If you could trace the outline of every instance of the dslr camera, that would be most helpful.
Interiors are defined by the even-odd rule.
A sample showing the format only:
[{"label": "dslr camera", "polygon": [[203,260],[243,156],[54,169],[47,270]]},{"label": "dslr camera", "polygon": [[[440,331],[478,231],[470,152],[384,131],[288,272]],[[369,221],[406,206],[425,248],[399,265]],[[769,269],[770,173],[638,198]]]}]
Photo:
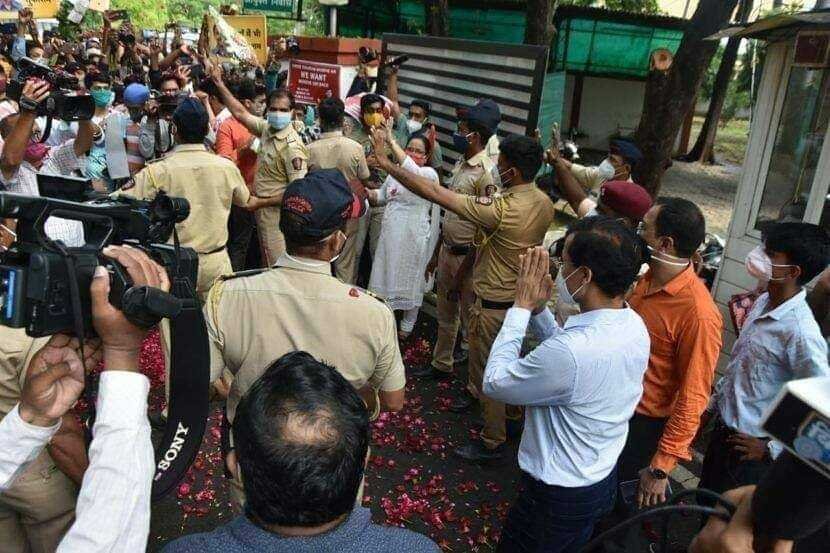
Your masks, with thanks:
[{"label": "dslr camera", "polygon": [[51,68],[36,62],[27,57],[22,57],[17,64],[18,74],[7,84],[7,93],[8,97],[20,103],[23,88],[27,80],[34,78],[45,81],[50,84],[51,91],[48,97],[36,106],[32,106],[37,115],[60,119],[66,121],[77,121],[91,119],[94,113],[95,107],[93,99],[88,95],[77,95],[80,85],[77,77],[65,71]]},{"label": "dslr camera", "polygon": [[[166,269],[172,283],[186,278],[194,291],[199,263],[195,250],[167,244],[176,224],[189,216],[190,206],[186,199],[170,197],[161,192],[151,201],[122,197],[115,199],[106,196],[94,197],[89,180],[39,175],[41,194],[49,192],[43,188],[61,189],[64,196],[67,190],[74,190],[80,197],[95,198],[83,203],[50,197],[40,197],[0,192],[0,217],[17,219],[17,241],[2,256],[0,267],[0,325],[16,328],[25,328],[28,335],[38,337],[69,331],[93,335],[89,288],[97,265],[104,265],[110,274],[111,289],[109,299],[135,325],[149,329],[165,317],[175,317],[182,310],[182,299],[153,287],[134,287],[125,267],[101,254],[104,246],[126,244],[141,249]],[[87,242],[83,246],[70,248],[50,239],[44,232],[44,224],[50,216],[82,221]]]}]

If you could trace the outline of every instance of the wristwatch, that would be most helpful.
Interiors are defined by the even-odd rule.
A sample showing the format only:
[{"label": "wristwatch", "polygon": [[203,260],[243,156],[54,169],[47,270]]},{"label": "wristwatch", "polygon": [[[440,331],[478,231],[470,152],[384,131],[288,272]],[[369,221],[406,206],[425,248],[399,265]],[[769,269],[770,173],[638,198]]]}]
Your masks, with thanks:
[{"label": "wristwatch", "polygon": [[649,472],[653,478],[660,480],[664,480],[668,477],[667,473],[661,469],[657,468],[654,468],[650,467]]}]

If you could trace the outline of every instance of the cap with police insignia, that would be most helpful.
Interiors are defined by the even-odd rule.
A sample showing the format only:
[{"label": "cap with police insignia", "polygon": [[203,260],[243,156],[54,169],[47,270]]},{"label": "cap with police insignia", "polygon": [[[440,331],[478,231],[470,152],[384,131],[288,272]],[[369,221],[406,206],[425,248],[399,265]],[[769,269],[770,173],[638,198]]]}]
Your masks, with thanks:
[{"label": "cap with police insignia", "polygon": [[639,148],[632,142],[628,140],[616,139],[610,142],[610,152],[619,155],[624,158],[627,163],[633,167],[643,160],[643,155]]},{"label": "cap with police insignia", "polygon": [[342,173],[337,169],[324,169],[310,172],[303,178],[293,181],[286,189],[283,196],[280,221],[280,229],[289,240],[309,244],[322,240],[343,226],[350,219],[360,217],[365,211],[365,203],[354,194]]},{"label": "cap with police insignia", "polygon": [[474,123],[477,123],[495,132],[499,124],[501,116],[498,104],[491,99],[484,99],[477,102],[473,107],[458,107],[457,112],[459,119]]}]

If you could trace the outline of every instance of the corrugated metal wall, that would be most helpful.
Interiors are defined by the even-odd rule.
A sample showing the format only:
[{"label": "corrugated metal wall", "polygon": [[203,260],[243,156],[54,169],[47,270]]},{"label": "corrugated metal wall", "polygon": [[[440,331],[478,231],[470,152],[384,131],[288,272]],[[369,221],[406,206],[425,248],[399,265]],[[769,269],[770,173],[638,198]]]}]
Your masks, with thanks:
[{"label": "corrugated metal wall", "polygon": [[407,54],[411,60],[403,65],[399,73],[399,99],[402,107],[407,108],[413,99],[427,100],[432,106],[432,120],[437,126],[439,140],[444,150],[445,169],[450,170],[460,156],[452,147],[452,136],[457,124],[455,112],[457,106],[469,106],[483,98],[491,98],[499,104],[503,118],[498,130],[500,136],[509,133],[527,134],[537,128],[547,53],[547,48],[543,47],[406,35],[388,34],[383,36],[385,55],[392,56]]}]

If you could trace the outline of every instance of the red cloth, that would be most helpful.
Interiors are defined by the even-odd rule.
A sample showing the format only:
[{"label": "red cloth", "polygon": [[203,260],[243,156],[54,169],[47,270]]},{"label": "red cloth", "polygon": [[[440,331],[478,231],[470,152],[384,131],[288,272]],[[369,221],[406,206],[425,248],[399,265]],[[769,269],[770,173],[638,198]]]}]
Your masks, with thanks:
[{"label": "red cloth", "polygon": [[220,126],[216,134],[215,150],[217,154],[232,160],[238,167],[247,186],[252,193],[254,192],[253,185],[257,164],[257,154],[246,147],[251,143],[252,135],[243,124],[233,117],[228,117]]}]

